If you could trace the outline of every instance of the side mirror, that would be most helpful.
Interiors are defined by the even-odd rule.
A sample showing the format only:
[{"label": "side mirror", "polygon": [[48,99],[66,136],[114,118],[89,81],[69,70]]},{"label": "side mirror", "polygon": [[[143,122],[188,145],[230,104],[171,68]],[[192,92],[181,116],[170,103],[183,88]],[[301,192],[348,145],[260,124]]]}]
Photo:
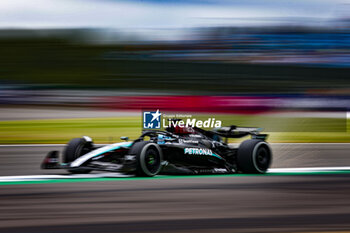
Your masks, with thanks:
[{"label": "side mirror", "polygon": [[129,139],[129,137],[123,136],[119,138],[122,140],[128,141]]}]

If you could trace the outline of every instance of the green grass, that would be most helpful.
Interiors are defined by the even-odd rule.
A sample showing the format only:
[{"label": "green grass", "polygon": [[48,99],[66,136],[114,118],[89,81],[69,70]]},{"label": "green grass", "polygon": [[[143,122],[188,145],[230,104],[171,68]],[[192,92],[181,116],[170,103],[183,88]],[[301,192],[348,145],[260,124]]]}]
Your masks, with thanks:
[{"label": "green grass", "polygon": [[[119,141],[121,136],[127,136],[131,139],[137,138],[141,132],[141,117],[117,117],[113,118],[99,118],[65,119],[35,120],[11,121],[0,121],[0,144],[55,143],[65,143],[72,138],[79,137],[86,135],[92,137],[96,143],[107,143]],[[350,142],[350,135],[346,127],[347,123],[344,119],[312,118],[295,118],[258,116],[226,115],[216,115],[215,118],[222,120],[224,126],[232,124],[243,126],[260,127],[264,127],[270,135],[268,141],[271,142]],[[196,116],[197,119],[206,119],[208,116]],[[233,139],[229,142],[235,142]],[[279,132],[275,131],[280,128]]]},{"label": "green grass", "polygon": [[4,121],[0,122],[0,143],[4,144],[23,143],[65,143],[72,138],[79,137],[86,135],[92,137],[96,143],[107,143],[113,141],[119,141],[120,136],[128,136],[131,138],[136,138],[140,133],[141,123],[139,117],[126,117],[128,118],[119,117],[117,118],[95,118],[73,119],[34,120],[16,121]]}]

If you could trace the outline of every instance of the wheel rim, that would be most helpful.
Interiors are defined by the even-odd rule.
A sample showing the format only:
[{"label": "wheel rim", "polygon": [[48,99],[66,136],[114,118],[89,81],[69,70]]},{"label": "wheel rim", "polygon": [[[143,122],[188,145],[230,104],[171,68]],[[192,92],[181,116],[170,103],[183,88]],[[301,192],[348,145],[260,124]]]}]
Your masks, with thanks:
[{"label": "wheel rim", "polygon": [[147,170],[152,174],[154,174],[158,172],[160,166],[161,160],[160,155],[157,149],[150,147],[145,151],[145,155],[144,159]]},{"label": "wheel rim", "polygon": [[263,172],[264,172],[268,169],[270,162],[271,157],[270,154],[269,150],[265,147],[264,146],[260,146],[256,151],[255,158],[255,165],[258,171]]},{"label": "wheel rim", "polygon": [[151,176],[157,175],[161,170],[162,166],[161,164],[162,162],[162,152],[158,145],[154,143],[149,143],[144,146],[141,152],[139,162],[144,175]]}]

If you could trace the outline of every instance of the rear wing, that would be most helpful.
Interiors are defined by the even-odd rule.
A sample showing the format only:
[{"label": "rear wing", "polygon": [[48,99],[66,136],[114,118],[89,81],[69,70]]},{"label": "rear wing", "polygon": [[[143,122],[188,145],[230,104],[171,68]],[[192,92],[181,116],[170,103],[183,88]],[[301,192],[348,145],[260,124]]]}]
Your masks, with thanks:
[{"label": "rear wing", "polygon": [[217,128],[212,130],[213,133],[222,137],[229,138],[240,138],[249,135],[251,135],[253,139],[255,139],[266,140],[266,139],[268,135],[266,134],[260,134],[260,133],[263,129],[264,128],[246,127],[239,127],[234,125],[230,125],[232,126]]}]

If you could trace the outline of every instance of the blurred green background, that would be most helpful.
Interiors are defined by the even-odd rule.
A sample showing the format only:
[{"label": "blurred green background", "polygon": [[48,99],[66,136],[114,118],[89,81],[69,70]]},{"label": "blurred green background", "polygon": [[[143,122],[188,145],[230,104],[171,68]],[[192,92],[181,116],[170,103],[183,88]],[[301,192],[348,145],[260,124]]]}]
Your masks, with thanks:
[{"label": "blurred green background", "polygon": [[[89,136],[93,138],[95,143],[108,143],[121,141],[120,136],[128,136],[132,141],[141,135],[141,117],[130,116],[132,117],[98,118],[64,119],[36,120],[12,121],[0,121],[0,144],[53,143],[66,143],[72,138],[85,136]],[[302,142],[306,143],[317,142],[350,142],[350,136],[348,129],[344,129],[344,121],[324,118],[299,118],[243,115],[215,115],[215,118],[222,120],[223,126],[232,125],[251,127],[265,127],[265,131],[270,135],[268,139],[269,142]],[[199,115],[194,118],[204,120],[208,119],[209,115]],[[230,142],[239,142],[245,138],[236,140],[230,138]],[[269,129],[275,129],[279,128],[284,130],[270,132]],[[318,128],[323,126],[324,128]]]}]

